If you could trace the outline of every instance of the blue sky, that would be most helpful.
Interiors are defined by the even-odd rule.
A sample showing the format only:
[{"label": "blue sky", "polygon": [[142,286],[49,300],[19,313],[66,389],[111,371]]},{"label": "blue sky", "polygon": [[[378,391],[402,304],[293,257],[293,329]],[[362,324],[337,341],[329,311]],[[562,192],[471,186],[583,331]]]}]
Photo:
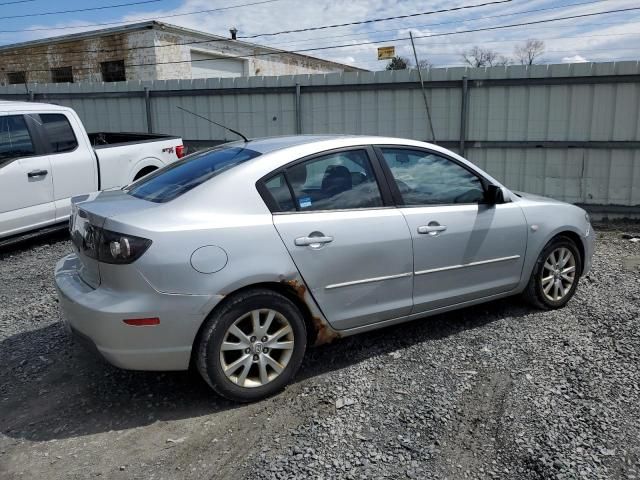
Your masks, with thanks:
[{"label": "blue sky", "polygon": [[[345,48],[303,52],[308,54],[353,64],[373,70],[384,68],[385,62],[376,61],[376,45],[361,44],[372,41],[389,40],[379,45],[394,45],[397,52],[405,56],[411,56],[410,42],[393,40],[407,36],[410,30],[417,38],[418,54],[438,66],[462,65],[461,52],[475,45],[490,48],[505,56],[511,56],[515,46],[529,38],[544,40],[546,48],[544,59],[546,63],[634,60],[640,59],[640,10],[498,30],[442,36],[437,35],[444,33],[635,7],[640,7],[639,0],[513,0],[507,3],[454,12],[420,16],[405,19],[252,39],[253,42],[290,50],[305,50],[317,47],[350,44]],[[161,21],[226,36],[231,25],[237,27],[240,35],[249,35],[390,16],[483,3],[489,0],[386,0],[316,0],[304,2],[299,0],[271,0],[267,3],[193,15],[187,13],[262,1],[258,0],[161,0],[150,3],[93,11],[48,15],[34,15],[40,13],[131,3],[137,0],[60,0],[53,2],[46,0],[35,0],[22,3],[0,5],[0,17],[31,15],[23,18],[0,18],[0,45],[106,27],[88,25],[97,23],[124,22],[156,18]],[[0,0],[1,4],[17,0]]]}]

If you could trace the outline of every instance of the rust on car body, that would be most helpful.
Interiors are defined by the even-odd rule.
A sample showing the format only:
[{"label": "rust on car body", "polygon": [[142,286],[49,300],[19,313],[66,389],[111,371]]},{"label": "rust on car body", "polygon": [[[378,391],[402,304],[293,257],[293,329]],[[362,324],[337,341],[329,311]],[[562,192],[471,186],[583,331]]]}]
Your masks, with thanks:
[{"label": "rust on car body", "polygon": [[325,319],[313,312],[319,312],[312,299],[305,285],[296,279],[290,280],[282,280],[281,282],[288,287],[307,308],[309,314],[308,317],[314,330],[313,341],[313,345],[317,346],[330,343],[341,337],[340,333],[332,328]]}]

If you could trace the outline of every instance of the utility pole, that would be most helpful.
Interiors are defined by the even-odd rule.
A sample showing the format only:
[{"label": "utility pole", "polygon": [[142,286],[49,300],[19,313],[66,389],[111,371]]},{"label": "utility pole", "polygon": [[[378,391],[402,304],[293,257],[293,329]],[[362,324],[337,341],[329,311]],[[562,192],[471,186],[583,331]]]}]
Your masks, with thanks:
[{"label": "utility pole", "polygon": [[421,85],[422,94],[424,101],[431,133],[433,143],[437,145],[437,143],[430,111],[423,80],[416,50],[412,33],[410,30],[410,37],[414,55],[416,66],[418,73]]}]

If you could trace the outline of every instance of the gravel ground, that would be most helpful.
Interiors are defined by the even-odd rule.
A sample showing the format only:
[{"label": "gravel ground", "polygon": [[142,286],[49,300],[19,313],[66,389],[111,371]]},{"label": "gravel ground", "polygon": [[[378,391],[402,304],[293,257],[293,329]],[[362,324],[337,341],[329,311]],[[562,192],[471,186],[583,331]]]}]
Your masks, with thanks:
[{"label": "gravel ground", "polygon": [[65,237],[50,237],[0,254],[0,478],[305,478],[505,478],[510,479],[639,478],[640,470],[640,244],[621,237],[623,232],[640,234],[639,224],[600,226],[594,269],[581,283],[574,299],[561,311],[543,312],[526,307],[517,299],[503,300],[346,339],[309,352],[296,383],[278,396],[255,404],[238,406],[216,397],[195,374],[127,372],[110,367],[72,343],[62,329],[51,272],[55,261],[71,249]]}]

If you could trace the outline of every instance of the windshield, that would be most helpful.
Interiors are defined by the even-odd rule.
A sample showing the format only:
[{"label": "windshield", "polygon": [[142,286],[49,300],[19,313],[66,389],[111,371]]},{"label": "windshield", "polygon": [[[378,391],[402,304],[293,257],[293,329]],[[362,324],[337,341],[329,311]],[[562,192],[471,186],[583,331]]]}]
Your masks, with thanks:
[{"label": "windshield", "polygon": [[222,172],[230,169],[237,165],[260,155],[258,152],[241,147],[222,147],[188,156],[143,178],[125,189],[131,196],[158,203],[163,203],[174,199]]}]

